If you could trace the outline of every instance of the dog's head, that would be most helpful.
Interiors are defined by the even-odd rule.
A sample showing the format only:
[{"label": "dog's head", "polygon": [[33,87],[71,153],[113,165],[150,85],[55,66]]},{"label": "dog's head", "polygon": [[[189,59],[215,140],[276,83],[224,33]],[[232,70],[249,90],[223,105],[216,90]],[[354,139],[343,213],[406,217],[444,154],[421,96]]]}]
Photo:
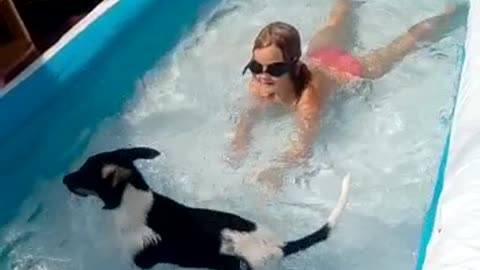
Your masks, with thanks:
[{"label": "dog's head", "polygon": [[85,197],[91,195],[99,197],[105,203],[104,209],[115,209],[121,202],[123,191],[128,183],[138,189],[145,190],[149,189],[142,176],[135,166],[133,162],[138,159],[152,159],[160,155],[160,152],[154,149],[146,147],[135,147],[133,148],[126,148],[108,152],[99,153],[88,158],[86,162],[76,171],[68,174],[64,177],[63,182],[71,192],[79,196]]}]

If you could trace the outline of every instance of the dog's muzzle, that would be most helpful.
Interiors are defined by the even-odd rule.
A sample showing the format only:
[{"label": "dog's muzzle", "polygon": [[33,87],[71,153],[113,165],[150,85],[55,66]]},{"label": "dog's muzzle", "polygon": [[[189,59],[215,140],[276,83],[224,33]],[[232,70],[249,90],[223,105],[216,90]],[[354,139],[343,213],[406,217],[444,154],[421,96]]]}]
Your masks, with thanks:
[{"label": "dog's muzzle", "polygon": [[63,182],[67,187],[69,191],[79,196],[83,197],[87,197],[89,194],[90,193],[86,190],[80,187],[76,184],[77,179],[75,176],[71,175],[68,175],[64,177]]}]

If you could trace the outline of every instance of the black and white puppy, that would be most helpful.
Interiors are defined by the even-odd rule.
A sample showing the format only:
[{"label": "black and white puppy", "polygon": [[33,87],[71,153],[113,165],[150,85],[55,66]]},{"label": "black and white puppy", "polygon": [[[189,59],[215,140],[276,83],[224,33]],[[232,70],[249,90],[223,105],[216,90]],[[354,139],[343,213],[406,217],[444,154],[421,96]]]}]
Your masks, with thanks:
[{"label": "black and white puppy", "polygon": [[221,270],[254,269],[262,265],[269,259],[279,259],[306,249],[328,238],[330,232],[346,204],[349,184],[349,175],[345,176],[339,201],[323,226],[316,231],[300,239],[287,242],[280,241],[269,230],[239,216],[232,214],[213,210],[189,207],[151,190],[134,164],[136,159],[152,159],[160,154],[157,150],[146,147],[134,147],[99,153],[88,158],[80,169],[65,176],[63,182],[72,193],[81,196],[93,195],[99,197],[104,203],[103,208],[113,212],[119,229],[119,237],[126,242],[131,250],[134,263],[141,268],[147,269],[158,263],[174,264],[184,267],[204,268]]}]

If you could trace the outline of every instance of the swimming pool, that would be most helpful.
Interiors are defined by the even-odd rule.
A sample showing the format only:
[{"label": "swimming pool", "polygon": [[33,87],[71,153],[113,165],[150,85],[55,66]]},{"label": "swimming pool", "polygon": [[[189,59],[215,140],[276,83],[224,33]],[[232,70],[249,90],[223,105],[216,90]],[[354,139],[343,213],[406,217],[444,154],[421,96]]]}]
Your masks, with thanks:
[{"label": "swimming pool", "polygon": [[[460,28],[434,45],[420,50],[408,57],[388,75],[370,85],[371,94],[341,94],[326,112],[316,147],[316,155],[307,174],[290,180],[284,192],[266,201],[253,185],[243,183],[256,168],[268,165],[266,161],[285,146],[292,120],[273,111],[276,121],[262,123],[256,132],[260,134],[247,163],[238,170],[231,170],[221,161],[232,126],[232,119],[245,92],[241,69],[249,55],[250,44],[259,27],[272,20],[285,20],[298,26],[307,42],[316,26],[310,18],[324,19],[333,1],[302,1],[292,7],[284,0],[263,2],[259,0],[200,3],[186,0],[172,6],[161,1],[145,4],[140,13],[93,58],[83,71],[58,86],[57,96],[1,145],[0,167],[3,179],[1,189],[7,205],[1,217],[5,224],[1,233],[0,264],[1,269],[126,269],[129,264],[115,256],[115,248],[110,246],[105,223],[95,201],[73,201],[58,181],[63,173],[79,164],[85,157],[97,151],[130,145],[149,145],[165,152],[165,156],[155,161],[138,163],[154,188],[186,203],[233,211],[265,223],[289,239],[316,227],[324,218],[336,199],[340,176],[351,170],[353,184],[349,206],[331,240],[283,263],[284,269],[369,269],[373,267],[387,269],[413,268],[422,222],[447,129],[448,117],[452,109],[458,71],[457,60],[464,38],[464,29]],[[442,11],[443,3],[409,1],[401,5],[388,1],[370,1],[358,8],[358,43],[355,49],[358,54],[385,44],[416,21]]]}]

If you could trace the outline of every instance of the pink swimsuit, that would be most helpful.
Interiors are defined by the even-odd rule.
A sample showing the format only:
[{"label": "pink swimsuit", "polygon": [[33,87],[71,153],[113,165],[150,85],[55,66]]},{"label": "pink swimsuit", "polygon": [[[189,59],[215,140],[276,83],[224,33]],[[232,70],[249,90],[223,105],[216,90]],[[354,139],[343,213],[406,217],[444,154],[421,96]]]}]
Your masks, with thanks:
[{"label": "pink swimsuit", "polygon": [[332,68],[338,71],[348,73],[358,77],[362,76],[362,65],[360,61],[354,56],[348,52],[338,48],[334,47],[324,47],[314,52],[309,54],[308,57],[314,59],[318,64],[323,66]]}]

